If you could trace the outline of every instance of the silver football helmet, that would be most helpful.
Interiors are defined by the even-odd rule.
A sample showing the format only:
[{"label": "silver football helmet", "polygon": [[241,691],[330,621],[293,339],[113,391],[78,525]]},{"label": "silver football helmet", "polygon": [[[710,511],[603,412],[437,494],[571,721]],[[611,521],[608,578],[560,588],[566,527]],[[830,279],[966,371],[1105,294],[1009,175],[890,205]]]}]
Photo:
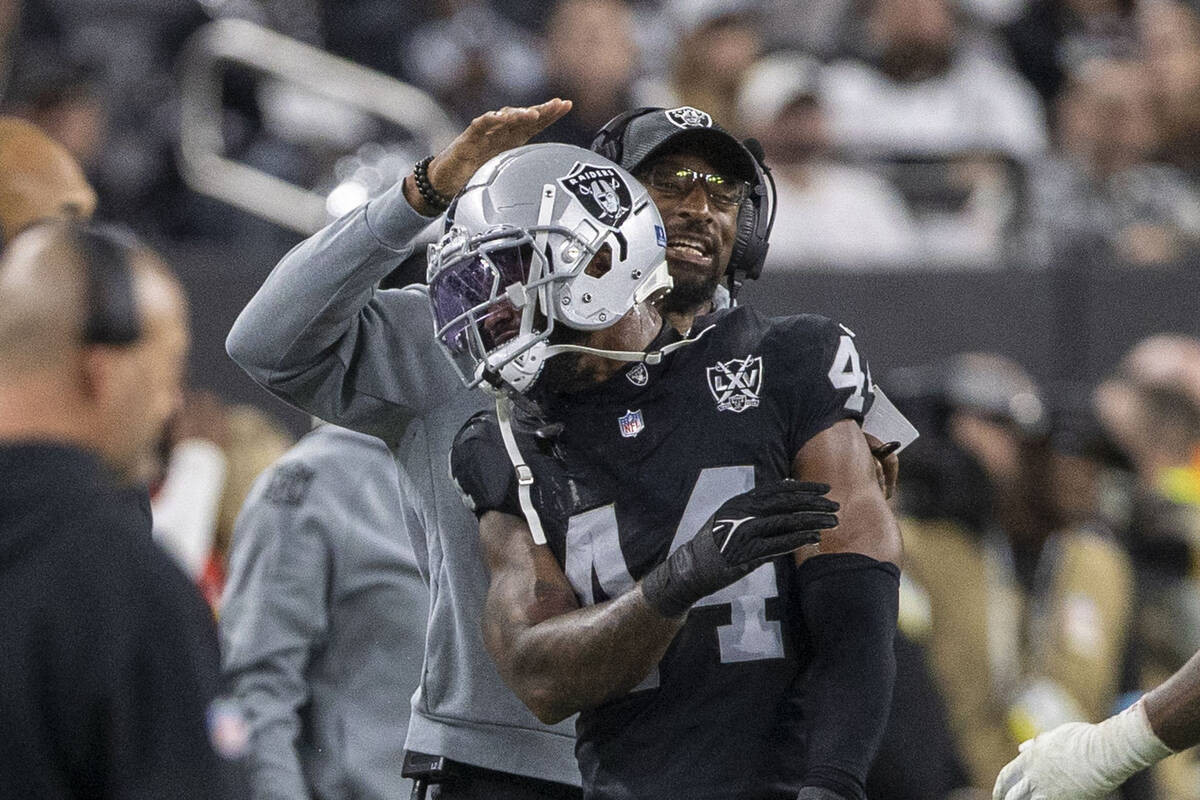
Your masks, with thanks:
[{"label": "silver football helmet", "polygon": [[448,210],[445,232],[438,243],[429,246],[428,279],[437,339],[467,386],[474,387],[485,381],[498,388],[502,383],[522,393],[534,385],[546,358],[575,346],[547,343],[557,323],[585,332],[611,326],[637,304],[671,287],[665,259],[665,231],[659,213],[642,185],[620,166],[590,151],[565,144],[534,144],[512,149],[488,161],[472,177]]}]

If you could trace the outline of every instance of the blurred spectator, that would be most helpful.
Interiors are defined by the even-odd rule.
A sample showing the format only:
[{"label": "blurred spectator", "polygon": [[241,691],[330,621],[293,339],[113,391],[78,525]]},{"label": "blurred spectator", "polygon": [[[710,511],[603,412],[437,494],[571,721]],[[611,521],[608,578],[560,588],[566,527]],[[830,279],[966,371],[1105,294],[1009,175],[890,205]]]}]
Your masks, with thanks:
[{"label": "blurred spectator", "polygon": [[1160,102],[1164,123],[1163,154],[1167,161],[1188,171],[1193,178],[1200,177],[1200,14],[1194,6],[1174,0],[1143,0],[1138,7],[1137,16],[1145,60],[1152,74],[1156,97]]},{"label": "blurred spectator", "polygon": [[1097,408],[1107,431],[1133,465],[1138,487],[1129,533],[1129,547],[1135,558],[1148,604],[1157,610],[1143,619],[1143,641],[1172,664],[1165,665],[1168,674],[1200,647],[1200,595],[1193,569],[1200,555],[1200,340],[1180,335],[1158,335],[1141,341],[1123,360],[1115,376],[1104,382],[1096,392]]},{"label": "blurred spectator", "polygon": [[762,53],[763,43],[757,3],[752,0],[674,0],[664,6],[663,22],[674,25],[677,37],[669,71],[669,84],[660,96],[649,95],[650,104],[668,107],[687,105],[703,109],[715,119],[730,121],[725,127],[732,130],[740,130],[736,106],[737,94],[745,72]]},{"label": "blurred spectator", "polygon": [[[486,0],[435,0],[431,3],[434,18],[413,29],[404,47],[405,73],[461,118],[470,119],[488,110],[505,104],[519,105],[539,94],[544,83],[541,62],[532,36],[500,15]],[[586,50],[578,56],[586,60]]]},{"label": "blurred spectator", "polygon": [[1042,151],[1046,144],[1043,118],[1036,94],[992,50],[960,29],[950,0],[867,0],[863,25],[863,58],[837,61],[826,70],[825,96],[832,139],[853,155],[874,157],[955,155],[967,151],[990,151],[1025,160]]},{"label": "blurred spectator", "polygon": [[37,798],[156,797],[231,798],[223,755],[236,755],[240,745],[238,721],[210,704],[217,691],[218,655],[212,617],[196,590],[150,540],[148,523],[133,494],[119,487],[135,484],[166,419],[178,402],[188,335],[184,300],[180,286],[154,254],[111,233],[71,222],[44,223],[23,233],[6,248],[0,269],[0,523],[3,555],[0,559],[0,602],[5,610],[0,626],[1,714],[0,782],[7,796]]},{"label": "blurred spectator", "polygon": [[220,626],[226,687],[249,719],[253,798],[407,799],[412,785],[401,777],[410,699],[420,679],[428,601],[406,528],[420,523],[410,505],[402,503],[398,472],[386,446],[377,438],[324,424],[311,432],[257,481],[237,521],[230,578],[224,599]]},{"label": "blurred spectator", "polygon": [[[1064,504],[1057,483],[1075,458],[1087,457],[1085,451],[1065,453],[1053,438],[1040,391],[1020,366],[998,355],[973,354],[956,357],[930,390],[934,412],[919,441],[906,454],[907,483],[899,494],[904,506],[908,605],[925,610],[929,621],[924,641],[947,702],[952,728],[974,785],[986,790],[1022,740],[1069,719],[1101,720],[1111,712],[1117,692],[1131,606],[1131,568],[1096,503],[1098,488],[1090,484]],[[1078,473],[1073,488],[1096,471]]]},{"label": "blurred spectator", "polygon": [[1029,244],[1033,261],[1046,265],[1115,259],[1136,265],[1173,263],[1200,243],[1200,190],[1184,173],[1174,167],[1152,162],[1163,140],[1155,105],[1153,75],[1138,61],[1098,60],[1085,63],[1073,73],[1057,105],[1057,154],[1032,168],[1029,183]]},{"label": "blurred spectator", "polygon": [[1005,36],[1017,68],[1040,95],[1046,110],[1050,110],[1068,75],[1084,62],[1096,58],[1129,58],[1136,55],[1138,46],[1137,28],[1134,17],[1135,0],[1034,0],[1022,16],[1005,29]]},{"label": "blurred spectator", "polygon": [[0,117],[0,246],[13,239],[19,232],[36,222],[53,218],[90,217],[96,205],[96,196],[77,164],[63,147],[34,126],[22,120],[10,117]]},{"label": "blurred spectator", "polygon": [[762,0],[765,42],[768,49],[796,49],[824,59],[837,55],[842,45],[848,20],[855,7],[855,0]]},{"label": "blurred spectator", "polygon": [[233,522],[257,476],[288,449],[292,440],[271,417],[249,406],[226,407],[212,392],[192,390],[185,395],[185,402],[170,423],[160,444],[160,460],[152,486],[151,505],[154,523],[154,537],[200,587],[212,606],[217,609],[224,584]]},{"label": "blurred spectator", "polygon": [[[1096,406],[1107,431],[1132,464],[1135,479],[1124,537],[1135,567],[1139,602],[1129,686],[1134,691],[1156,684],[1180,666],[1200,648],[1200,526],[1200,340],[1182,335],[1155,335],[1141,341],[1125,356],[1115,373],[1096,390]],[[1200,793],[1197,782],[1200,771],[1193,752],[1166,759],[1154,768],[1152,778],[1169,800],[1194,800]]]},{"label": "blurred spectator", "polygon": [[632,88],[638,73],[639,54],[634,41],[634,27],[632,11],[625,0],[563,0],[555,6],[546,27],[545,73],[549,82],[546,94],[573,100],[573,111],[538,136],[539,141],[557,141],[588,148],[597,130],[609,119],[633,107]]},{"label": "blurred spectator", "polygon": [[917,260],[920,236],[899,192],[880,177],[858,167],[832,161],[820,89],[820,64],[800,54],[776,54],[757,61],[747,74],[738,97],[738,117],[743,121],[745,132],[761,140],[776,182],[778,202],[768,264],[773,267],[859,269],[886,267],[900,268]]}]

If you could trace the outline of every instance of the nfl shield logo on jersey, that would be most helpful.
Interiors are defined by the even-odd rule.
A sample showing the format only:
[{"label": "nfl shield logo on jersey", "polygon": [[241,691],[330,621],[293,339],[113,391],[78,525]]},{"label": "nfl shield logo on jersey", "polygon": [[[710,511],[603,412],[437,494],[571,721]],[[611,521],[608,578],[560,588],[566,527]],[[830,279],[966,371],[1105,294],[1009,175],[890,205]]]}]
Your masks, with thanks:
[{"label": "nfl shield logo on jersey", "polygon": [[632,200],[630,189],[616,170],[610,167],[591,166],[576,162],[569,175],[558,179],[563,188],[577,198],[589,213],[603,224],[615,228],[619,227],[630,213]]},{"label": "nfl shield logo on jersey", "polygon": [[712,117],[705,112],[690,106],[683,106],[666,111],[667,119],[676,126],[681,128],[712,127]]},{"label": "nfl shield logo on jersey", "polygon": [[759,397],[763,378],[763,369],[761,357],[748,356],[744,359],[732,359],[707,368],[708,385],[720,411],[728,410],[738,413],[760,405]]},{"label": "nfl shield logo on jersey", "polygon": [[626,438],[632,438],[637,436],[644,428],[644,423],[642,414],[640,409],[635,411],[630,410],[624,415],[619,418],[619,424],[621,435]]}]

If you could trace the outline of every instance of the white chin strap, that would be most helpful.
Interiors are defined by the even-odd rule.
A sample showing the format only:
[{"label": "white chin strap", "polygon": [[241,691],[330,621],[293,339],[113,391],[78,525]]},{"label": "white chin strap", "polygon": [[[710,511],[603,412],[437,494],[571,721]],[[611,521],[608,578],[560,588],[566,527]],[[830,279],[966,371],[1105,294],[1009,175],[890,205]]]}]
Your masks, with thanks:
[{"label": "white chin strap", "polygon": [[541,353],[543,360],[562,353],[575,352],[595,355],[622,362],[642,362],[654,365],[660,363],[665,355],[697,341],[716,326],[714,322],[695,335],[667,345],[657,350],[649,351],[631,351],[609,350],[573,344],[562,344],[548,345]]},{"label": "white chin strap", "polygon": [[514,467],[518,482],[518,500],[535,544],[546,545],[547,541],[544,530],[532,501],[531,490],[534,481],[532,471],[525,462],[517,444],[511,421],[511,401],[507,394],[501,393],[496,396],[496,410],[503,441],[510,460]]}]

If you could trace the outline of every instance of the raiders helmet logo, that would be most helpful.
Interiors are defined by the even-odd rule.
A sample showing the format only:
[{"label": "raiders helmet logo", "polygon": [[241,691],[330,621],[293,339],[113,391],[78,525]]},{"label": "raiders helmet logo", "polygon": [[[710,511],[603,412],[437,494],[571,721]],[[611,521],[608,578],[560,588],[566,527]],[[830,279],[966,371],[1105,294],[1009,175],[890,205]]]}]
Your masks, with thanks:
[{"label": "raiders helmet logo", "polygon": [[732,359],[707,368],[707,377],[708,385],[720,411],[728,410],[737,413],[759,406],[763,374],[762,358],[748,356],[744,359]]},{"label": "raiders helmet logo", "polygon": [[612,228],[619,228],[631,211],[632,199],[629,187],[614,168],[588,165],[577,161],[570,174],[558,180],[560,185],[580,201],[589,214],[603,224]]},{"label": "raiders helmet logo", "polygon": [[668,120],[676,126],[684,129],[702,127],[711,127],[713,123],[711,116],[705,112],[690,106],[682,106],[665,112]]}]

